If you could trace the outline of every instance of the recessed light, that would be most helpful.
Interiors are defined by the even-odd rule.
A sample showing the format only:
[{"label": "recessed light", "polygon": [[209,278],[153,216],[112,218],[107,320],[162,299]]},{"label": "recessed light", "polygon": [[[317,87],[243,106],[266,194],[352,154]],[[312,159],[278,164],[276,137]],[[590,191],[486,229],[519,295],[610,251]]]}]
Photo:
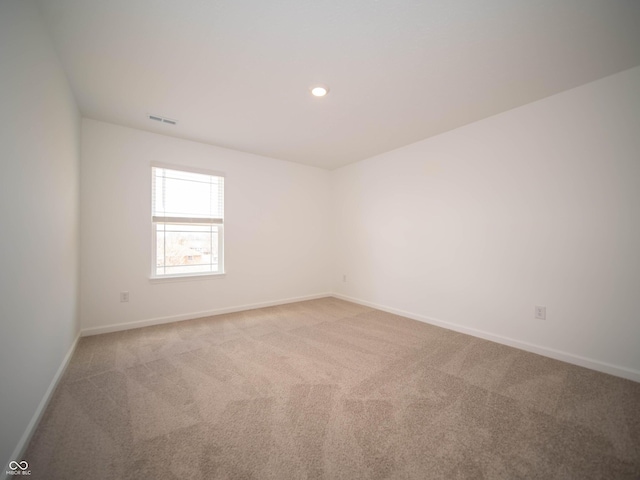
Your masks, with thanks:
[{"label": "recessed light", "polygon": [[329,87],[322,85],[317,85],[311,88],[311,94],[317,97],[322,97],[327,95],[329,91]]}]

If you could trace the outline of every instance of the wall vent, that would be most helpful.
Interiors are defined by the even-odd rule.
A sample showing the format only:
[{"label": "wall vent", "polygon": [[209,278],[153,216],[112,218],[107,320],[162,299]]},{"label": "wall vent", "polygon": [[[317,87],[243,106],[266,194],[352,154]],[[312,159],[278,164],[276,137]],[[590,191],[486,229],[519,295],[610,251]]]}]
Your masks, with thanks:
[{"label": "wall vent", "polygon": [[171,119],[157,115],[148,114],[148,118],[153,121],[154,121],[171,125],[175,125],[177,124],[177,120]]}]

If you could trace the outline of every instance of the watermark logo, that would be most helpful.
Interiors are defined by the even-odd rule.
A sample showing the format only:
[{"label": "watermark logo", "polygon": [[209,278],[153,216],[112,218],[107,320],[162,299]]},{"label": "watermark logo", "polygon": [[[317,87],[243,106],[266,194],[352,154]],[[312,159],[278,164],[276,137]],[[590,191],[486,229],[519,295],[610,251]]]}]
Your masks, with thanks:
[{"label": "watermark logo", "polygon": [[7,475],[31,475],[31,470],[28,470],[29,466],[28,462],[23,460],[19,462],[17,461],[10,461],[8,467],[10,468],[6,472]]}]

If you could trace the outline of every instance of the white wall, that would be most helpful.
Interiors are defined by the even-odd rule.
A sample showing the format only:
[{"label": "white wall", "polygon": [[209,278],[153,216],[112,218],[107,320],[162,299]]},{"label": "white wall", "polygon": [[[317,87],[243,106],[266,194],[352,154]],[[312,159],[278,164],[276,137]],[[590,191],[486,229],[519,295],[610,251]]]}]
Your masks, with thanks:
[{"label": "white wall", "polygon": [[[336,292],[363,301],[453,324],[456,328],[514,341],[521,347],[541,346],[548,353],[561,352],[560,357],[585,364],[640,380],[640,71],[639,67],[340,169],[333,172],[336,208],[336,265],[333,277]],[[547,306],[547,321],[534,320],[534,304]]]},{"label": "white wall", "polygon": [[[83,118],[82,127],[81,212],[81,316],[83,329],[95,334],[115,324],[184,317],[224,309],[326,293],[330,290],[329,253],[329,171],[123,127]],[[152,233],[150,204],[151,173],[150,166],[152,161],[178,165],[206,168],[225,173],[225,276],[200,278],[195,280],[150,282]],[[130,291],[130,303],[119,303],[120,291]]]},{"label": "white wall", "polygon": [[38,10],[31,1],[0,1],[0,206],[2,222],[0,228],[0,460],[0,472],[20,449],[26,439],[31,421],[80,329],[77,321],[78,221],[79,115],[67,82],[40,18]]}]

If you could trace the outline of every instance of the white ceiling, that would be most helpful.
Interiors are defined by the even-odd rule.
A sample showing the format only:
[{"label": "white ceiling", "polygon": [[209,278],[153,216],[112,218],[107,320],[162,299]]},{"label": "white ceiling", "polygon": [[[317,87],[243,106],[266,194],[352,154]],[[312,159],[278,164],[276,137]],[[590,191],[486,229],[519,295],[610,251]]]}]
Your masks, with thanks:
[{"label": "white ceiling", "polygon": [[[104,0],[40,0],[43,14],[84,116],[146,130],[191,139],[253,153],[331,169],[381,153],[542,98],[640,64],[640,1],[634,0]],[[315,83],[326,83],[332,90],[326,98],[313,98],[307,89]],[[147,119],[148,112],[179,120],[178,126],[159,125]]]}]

